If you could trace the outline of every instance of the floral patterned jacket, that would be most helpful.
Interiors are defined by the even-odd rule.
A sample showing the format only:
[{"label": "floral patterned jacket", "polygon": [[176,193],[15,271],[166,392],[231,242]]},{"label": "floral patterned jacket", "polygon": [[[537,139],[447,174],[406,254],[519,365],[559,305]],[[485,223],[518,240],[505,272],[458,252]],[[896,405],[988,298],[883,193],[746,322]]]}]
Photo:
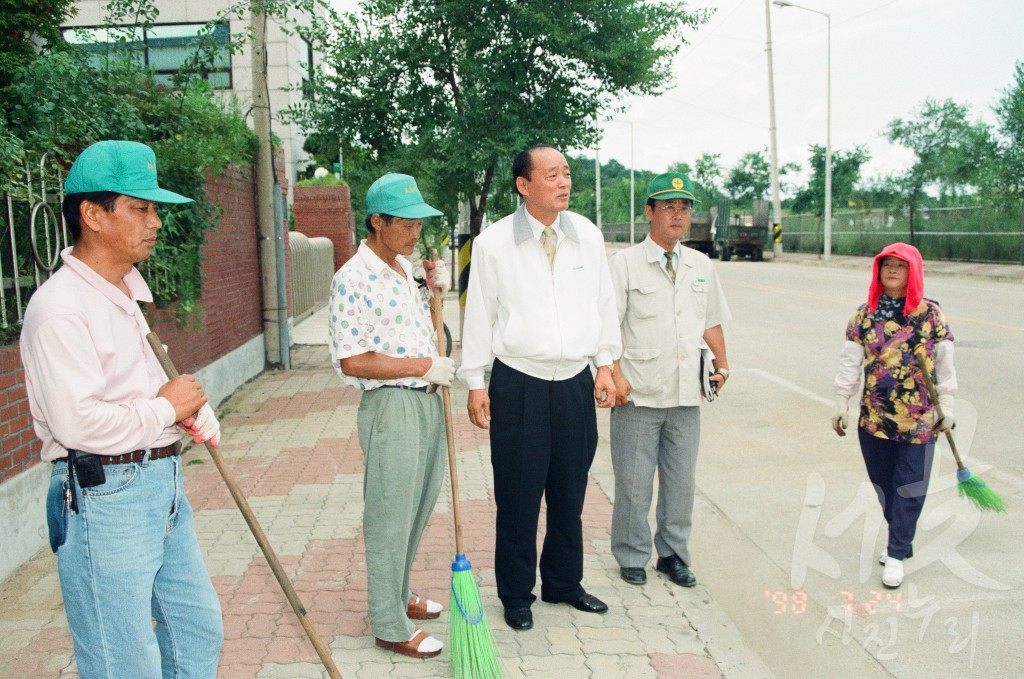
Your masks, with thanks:
[{"label": "floral patterned jacket", "polygon": [[859,425],[864,431],[876,437],[910,443],[930,443],[936,439],[933,429],[935,410],[922,379],[921,372],[915,353],[925,355],[925,369],[934,374],[934,347],[937,342],[954,339],[938,304],[925,298],[914,311],[904,316],[901,312],[891,319],[886,320],[868,312],[866,304],[858,308],[847,326],[846,338],[864,347],[864,392],[862,398]]}]

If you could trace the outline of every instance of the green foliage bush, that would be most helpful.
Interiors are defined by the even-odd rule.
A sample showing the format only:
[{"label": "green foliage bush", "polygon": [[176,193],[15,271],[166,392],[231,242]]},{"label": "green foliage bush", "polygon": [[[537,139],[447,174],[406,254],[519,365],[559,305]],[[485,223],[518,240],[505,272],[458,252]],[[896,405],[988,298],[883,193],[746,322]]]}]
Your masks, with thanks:
[{"label": "green foliage bush", "polygon": [[[19,242],[28,243],[27,207],[39,199],[36,187],[25,187],[25,163],[37,168],[44,153],[52,165],[47,182],[52,193],[62,176],[52,171],[59,167],[64,173],[79,152],[93,142],[106,139],[126,139],[149,144],[156,153],[161,186],[195,199],[195,205],[160,210],[164,224],[158,244],[142,269],[160,305],[177,304],[179,321],[200,322],[198,302],[201,292],[201,249],[206,231],[216,225],[218,212],[208,201],[204,186],[207,178],[219,174],[227,165],[252,163],[257,142],[235,105],[226,105],[200,80],[192,80],[179,91],[157,83],[145,69],[125,59],[110,58],[101,70],[92,67],[83,51],[62,43],[29,55],[7,51],[0,60],[0,193],[8,193],[19,202],[14,222]],[[31,275],[31,260],[20,262],[21,275]],[[70,4],[52,1],[51,5]]]},{"label": "green foliage bush", "polygon": [[329,174],[322,177],[313,177],[297,181],[295,185],[296,187],[307,186],[347,186],[347,182],[334,176],[333,174]]}]

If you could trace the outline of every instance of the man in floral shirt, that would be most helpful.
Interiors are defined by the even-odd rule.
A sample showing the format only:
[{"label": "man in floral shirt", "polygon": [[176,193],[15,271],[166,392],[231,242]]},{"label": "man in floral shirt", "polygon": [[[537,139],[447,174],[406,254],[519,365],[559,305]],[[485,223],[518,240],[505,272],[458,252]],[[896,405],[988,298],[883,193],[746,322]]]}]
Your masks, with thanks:
[{"label": "man in floral shirt", "polygon": [[[333,364],[344,383],[363,390],[356,423],[365,466],[363,527],[367,562],[369,611],[372,631],[378,646],[412,657],[426,658],[438,655],[443,645],[410,622],[440,617],[441,605],[410,593],[410,570],[443,479],[447,445],[441,400],[435,392],[437,385],[450,386],[455,370],[452,359],[440,356],[429,310],[420,295],[408,258],[415,251],[424,218],[443,214],[424,202],[412,176],[388,173],[372,184],[367,195],[367,239],[361,243],[355,256],[336,273],[331,286],[329,340]],[[450,277],[442,261],[425,264],[429,286],[444,294],[450,286]]]}]

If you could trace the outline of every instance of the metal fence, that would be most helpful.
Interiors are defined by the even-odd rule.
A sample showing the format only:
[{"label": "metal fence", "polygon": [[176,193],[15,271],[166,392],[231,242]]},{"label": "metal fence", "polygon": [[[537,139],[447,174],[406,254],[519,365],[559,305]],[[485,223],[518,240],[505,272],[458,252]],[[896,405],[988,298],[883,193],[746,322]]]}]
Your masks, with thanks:
[{"label": "metal fence", "polygon": [[[602,230],[605,242],[630,243],[630,222],[625,223],[602,223]],[[642,242],[646,237],[649,231],[649,225],[646,221],[638,220],[634,223],[634,243]]]},{"label": "metal fence", "polygon": [[335,272],[334,265],[334,246],[330,239],[325,237],[310,238],[299,232],[293,231],[288,233],[291,258],[291,292],[292,314],[296,322],[310,315],[327,303],[332,278]]},{"label": "metal fence", "polygon": [[[29,296],[40,285],[56,270],[60,263],[60,252],[72,243],[61,210],[64,171],[61,165],[51,162],[45,154],[36,166],[27,164],[24,168],[24,184],[13,188],[3,195],[2,205],[3,213],[0,217],[0,343],[9,339],[10,329],[20,325]],[[161,266],[151,259],[138,266],[155,296],[167,289],[177,289],[182,273]],[[158,240],[156,248],[165,247]]]},{"label": "metal fence", "polygon": [[[912,230],[910,210],[839,211],[833,214],[832,236],[832,254],[868,256],[875,254],[888,244],[899,241],[911,243],[920,249],[924,258],[949,260],[1024,264],[1024,207],[969,207],[965,208],[935,208],[915,210]],[[789,215],[782,218],[783,244],[785,251],[808,252],[821,252],[823,248],[822,218],[812,215]]]},{"label": "metal fence", "polygon": [[11,326],[20,325],[29,294],[50,276],[60,262],[59,253],[70,242],[60,209],[62,199],[63,169],[44,155],[36,166],[25,164],[24,169],[24,186],[15,187],[3,195],[3,213],[0,217],[0,339]]}]

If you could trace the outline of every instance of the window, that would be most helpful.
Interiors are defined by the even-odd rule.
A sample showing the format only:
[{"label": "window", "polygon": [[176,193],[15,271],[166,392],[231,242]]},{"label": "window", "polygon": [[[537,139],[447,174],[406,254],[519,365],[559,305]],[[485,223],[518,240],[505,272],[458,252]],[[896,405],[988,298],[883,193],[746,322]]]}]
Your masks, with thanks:
[{"label": "window", "polygon": [[231,73],[230,30],[226,21],[213,24],[168,24],[156,25],[144,31],[140,29],[133,34],[129,28],[108,29],[102,28],[67,28],[63,31],[65,40],[82,47],[92,55],[93,65],[101,67],[106,59],[115,54],[129,51],[134,61],[151,69],[158,81],[173,86],[175,77],[180,73],[196,73],[216,89],[230,89],[232,85]]},{"label": "window", "polygon": [[312,89],[311,84],[314,76],[313,65],[313,49],[308,40],[303,37],[301,40],[301,47],[305,49],[300,50],[298,62],[299,67],[303,73],[301,88],[304,99],[312,99]]}]

